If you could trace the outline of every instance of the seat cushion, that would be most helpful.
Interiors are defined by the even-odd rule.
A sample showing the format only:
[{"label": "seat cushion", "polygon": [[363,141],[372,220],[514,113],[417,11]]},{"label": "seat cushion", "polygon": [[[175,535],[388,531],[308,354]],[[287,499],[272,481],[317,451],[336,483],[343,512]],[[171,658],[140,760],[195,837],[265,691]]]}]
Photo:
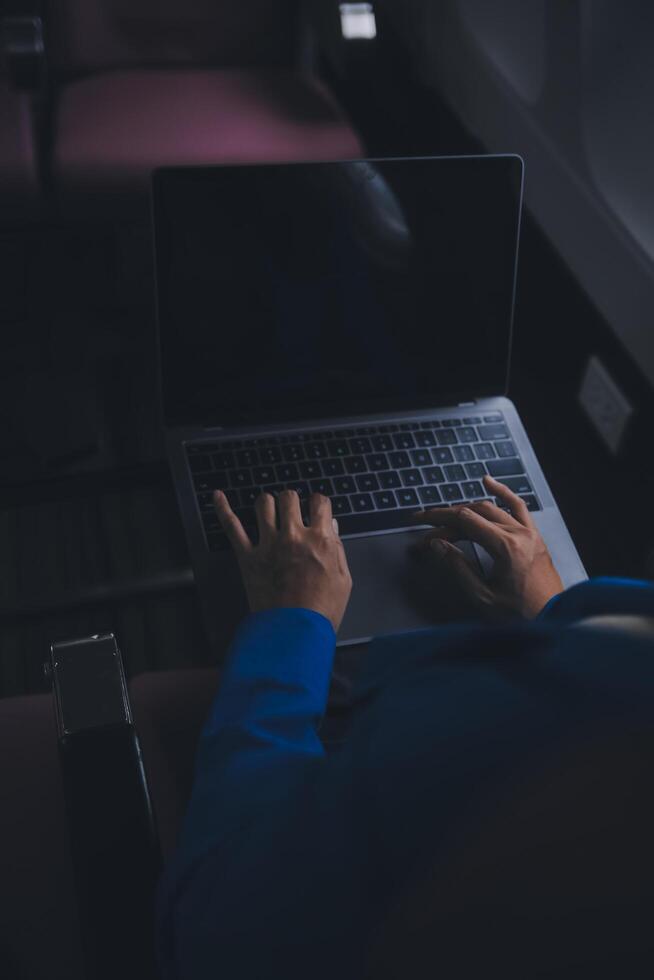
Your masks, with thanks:
[{"label": "seat cushion", "polygon": [[146,188],[151,170],[162,165],[200,165],[346,158],[361,155],[361,142],[326,91],[314,80],[287,70],[188,70],[128,70],[99,74],[66,85],[61,89],[56,117],[53,161],[56,181],[65,190],[125,189]]}]

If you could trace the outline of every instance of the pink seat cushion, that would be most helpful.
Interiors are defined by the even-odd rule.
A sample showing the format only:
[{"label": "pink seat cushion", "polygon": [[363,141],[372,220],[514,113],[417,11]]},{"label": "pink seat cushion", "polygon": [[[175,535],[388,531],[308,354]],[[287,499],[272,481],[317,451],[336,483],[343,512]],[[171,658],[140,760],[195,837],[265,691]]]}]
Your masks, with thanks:
[{"label": "pink seat cushion", "polygon": [[71,189],[129,188],[146,185],[151,170],[162,165],[197,165],[348,158],[361,155],[362,148],[358,138],[326,91],[316,81],[287,70],[128,70],[98,74],[64,86],[60,95],[55,131],[54,168],[60,187]]}]

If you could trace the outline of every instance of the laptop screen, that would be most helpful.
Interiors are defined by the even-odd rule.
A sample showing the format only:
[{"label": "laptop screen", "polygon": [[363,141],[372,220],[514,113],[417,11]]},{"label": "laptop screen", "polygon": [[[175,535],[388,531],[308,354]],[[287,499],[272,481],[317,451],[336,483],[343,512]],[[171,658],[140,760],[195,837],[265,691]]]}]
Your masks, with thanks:
[{"label": "laptop screen", "polygon": [[514,156],[392,159],[302,164],[173,169],[156,172],[153,182],[161,379],[165,424],[241,425],[430,407],[506,391],[521,201],[522,161]]}]

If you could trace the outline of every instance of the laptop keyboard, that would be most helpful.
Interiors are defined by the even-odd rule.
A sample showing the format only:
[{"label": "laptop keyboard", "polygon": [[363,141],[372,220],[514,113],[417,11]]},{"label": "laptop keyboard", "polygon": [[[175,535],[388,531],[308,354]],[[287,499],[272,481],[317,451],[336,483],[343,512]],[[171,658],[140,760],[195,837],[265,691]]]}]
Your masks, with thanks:
[{"label": "laptop keyboard", "polygon": [[216,551],[228,546],[219,526],[212,500],[213,489],[222,489],[247,530],[256,537],[255,500],[262,490],[275,494],[284,489],[296,489],[306,518],[309,496],[316,491],[330,497],[341,535],[408,526],[415,510],[489,499],[481,480],[488,473],[522,496],[531,512],[541,509],[502,413],[385,424],[214,442],[187,443],[186,449],[209,550]]}]

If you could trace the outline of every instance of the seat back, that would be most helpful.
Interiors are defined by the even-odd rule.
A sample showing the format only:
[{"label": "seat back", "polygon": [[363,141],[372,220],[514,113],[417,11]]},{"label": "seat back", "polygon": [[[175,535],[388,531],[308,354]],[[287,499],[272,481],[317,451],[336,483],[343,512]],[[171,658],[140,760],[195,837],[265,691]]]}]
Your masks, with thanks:
[{"label": "seat back", "polygon": [[176,65],[219,66],[287,65],[292,61],[297,0],[48,0],[48,44],[51,64],[59,74],[77,74],[96,70],[127,67]]}]

